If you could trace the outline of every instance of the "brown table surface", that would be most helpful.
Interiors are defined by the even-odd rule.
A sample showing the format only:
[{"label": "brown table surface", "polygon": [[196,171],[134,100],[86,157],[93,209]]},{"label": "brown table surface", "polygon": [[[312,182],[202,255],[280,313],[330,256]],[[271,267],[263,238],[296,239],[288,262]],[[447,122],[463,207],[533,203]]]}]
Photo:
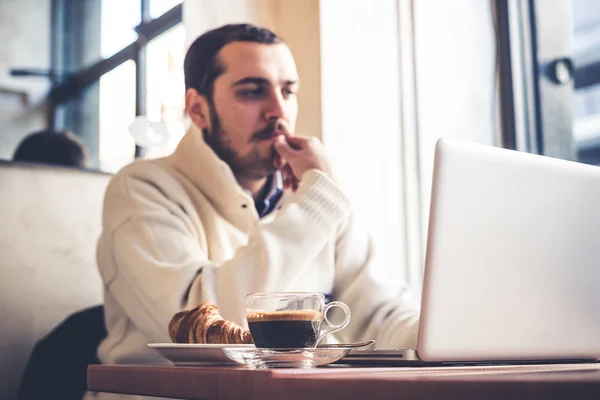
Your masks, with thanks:
[{"label": "brown table surface", "polygon": [[542,399],[600,399],[600,363],[592,364],[569,364],[482,366],[366,368],[362,367],[325,367],[314,369],[276,369],[254,370],[243,367],[192,367],[125,365],[98,365],[88,367],[88,390],[106,392],[188,399],[258,399],[311,400],[328,399]]}]

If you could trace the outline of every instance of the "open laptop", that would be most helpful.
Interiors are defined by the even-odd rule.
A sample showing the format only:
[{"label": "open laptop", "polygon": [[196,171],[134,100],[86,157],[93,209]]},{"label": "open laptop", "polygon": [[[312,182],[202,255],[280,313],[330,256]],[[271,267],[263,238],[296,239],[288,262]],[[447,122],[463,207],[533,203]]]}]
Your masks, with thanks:
[{"label": "open laptop", "polygon": [[600,168],[547,157],[487,146],[441,139],[436,146],[417,350],[354,350],[340,362],[392,365],[469,364],[595,361],[600,358]]}]

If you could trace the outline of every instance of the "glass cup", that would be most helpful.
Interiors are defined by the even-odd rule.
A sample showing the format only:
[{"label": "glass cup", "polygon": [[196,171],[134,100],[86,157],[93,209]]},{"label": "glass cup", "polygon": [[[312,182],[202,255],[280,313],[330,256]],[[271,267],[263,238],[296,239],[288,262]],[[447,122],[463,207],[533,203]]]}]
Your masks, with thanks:
[{"label": "glass cup", "polygon": [[[352,314],[346,304],[336,301],[325,304],[325,295],[318,293],[312,293],[273,292],[269,293],[254,293],[246,296],[246,315],[251,333],[257,348],[314,348],[325,335],[339,331],[348,325]],[[342,309],[345,315],[344,321],[339,324],[334,324],[327,318],[327,312],[334,307],[338,307]]]}]

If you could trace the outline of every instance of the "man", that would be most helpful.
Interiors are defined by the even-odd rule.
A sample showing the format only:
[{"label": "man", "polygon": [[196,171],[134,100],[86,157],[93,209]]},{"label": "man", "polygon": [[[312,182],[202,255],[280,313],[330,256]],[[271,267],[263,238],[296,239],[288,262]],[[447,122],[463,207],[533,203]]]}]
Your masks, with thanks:
[{"label": "man", "polygon": [[[418,318],[417,304],[406,285],[386,282],[373,274],[374,253],[367,234],[357,225],[347,197],[332,178],[331,166],[318,139],[294,136],[298,107],[296,96],[299,80],[292,54],[286,45],[272,32],[250,25],[228,25],[204,34],[191,45],[185,60],[186,110],[193,123],[173,155],[163,159],[138,161],[126,167],[113,178],[106,192],[102,233],[97,249],[98,265],[106,287],[105,307],[108,336],[98,350],[103,363],[158,363],[166,361],[146,347],[149,342],[170,342],[167,328],[170,319],[179,310],[192,308],[204,301],[215,302],[224,318],[245,326],[245,296],[250,292],[281,291],[302,291],[319,292],[346,303],[352,311],[352,321],[336,337],[343,342],[375,338],[378,347],[415,347]],[[373,194],[374,207],[379,199]]]}]

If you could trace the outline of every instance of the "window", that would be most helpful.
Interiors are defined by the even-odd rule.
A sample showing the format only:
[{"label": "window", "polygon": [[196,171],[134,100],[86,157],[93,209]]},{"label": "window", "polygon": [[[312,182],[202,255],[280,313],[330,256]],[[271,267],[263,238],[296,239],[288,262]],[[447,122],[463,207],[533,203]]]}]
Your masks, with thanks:
[{"label": "window", "polygon": [[159,17],[174,7],[182,3],[182,0],[150,0],[149,3],[150,8],[149,13],[151,18],[157,18]]},{"label": "window", "polygon": [[185,93],[183,67],[183,62],[185,55],[185,29],[181,23],[148,44],[147,49],[147,114],[148,120],[156,122],[160,121],[164,123],[170,136],[166,143],[149,148],[145,158],[151,158],[165,156],[173,151],[185,132],[184,110],[185,106]]},{"label": "window", "polygon": [[575,88],[573,96],[573,134],[577,149],[578,160],[590,164],[600,165],[600,8],[595,0],[572,0],[573,22],[573,35],[572,39],[573,57],[575,68]]},{"label": "window", "polygon": [[140,0],[130,0],[126,1],[118,0],[102,0],[101,7],[101,53],[102,57],[107,58],[118,52],[137,39],[135,28],[141,21],[141,9]]},{"label": "window", "polygon": [[134,119],[135,115],[135,63],[129,60],[104,75],[100,79],[99,124],[99,166],[101,170],[109,172],[116,172],[125,165],[134,160],[135,144],[132,136],[128,134],[127,129]]},{"label": "window", "polygon": [[[88,147],[93,167],[110,172],[115,172],[138,156],[157,157],[170,153],[183,134],[184,93],[182,68],[185,40],[182,24],[182,1],[168,0],[137,0],[133,1],[105,0],[89,0],[85,2],[57,1],[52,3],[57,22],[53,38],[53,67],[67,72],[66,76],[54,85],[50,95],[53,130],[69,129],[81,136]],[[137,146],[128,129],[136,115],[142,115],[154,122],[164,122],[168,130],[173,132],[168,141],[157,147],[148,149]],[[98,23],[90,25],[90,19]]]}]

